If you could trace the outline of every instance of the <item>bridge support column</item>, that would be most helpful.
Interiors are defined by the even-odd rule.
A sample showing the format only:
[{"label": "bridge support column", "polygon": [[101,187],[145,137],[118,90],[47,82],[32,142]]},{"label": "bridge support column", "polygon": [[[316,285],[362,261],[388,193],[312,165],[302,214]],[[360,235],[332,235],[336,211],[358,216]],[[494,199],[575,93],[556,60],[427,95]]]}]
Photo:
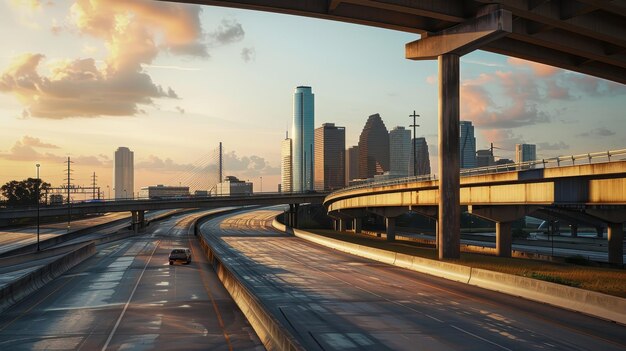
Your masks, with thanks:
[{"label": "bridge support column", "polygon": [[573,224],[571,225],[570,226],[570,234],[573,238],[578,236],[578,226],[577,224]]},{"label": "bridge support column", "polygon": [[603,238],[603,234],[604,228],[600,226],[598,226],[597,228],[596,226],[596,231],[597,235],[595,235],[599,238]]},{"label": "bridge support column", "polygon": [[438,215],[439,225],[438,245],[439,259],[454,258],[460,258],[460,189],[459,106],[460,102],[459,95],[460,88],[459,73],[459,57],[483,46],[512,32],[512,16],[511,12],[490,6],[476,13],[476,17],[465,21],[453,27],[426,36],[405,46],[405,55],[406,59],[423,60],[438,59],[439,67],[438,161],[439,169],[439,211]]},{"label": "bridge support column", "polygon": [[395,241],[396,231],[396,218],[394,217],[387,217],[385,218],[386,230],[386,240],[389,241]]},{"label": "bridge support column", "polygon": [[145,211],[143,210],[132,210],[131,213],[131,225],[132,229],[135,233],[139,233],[145,229]]},{"label": "bridge support column", "polygon": [[496,222],[496,252],[497,256],[502,257],[511,257],[512,249],[512,237],[511,222]]},{"label": "bridge support column", "polygon": [[347,223],[346,219],[340,218],[338,221],[338,226],[337,230],[340,231],[345,232],[347,229]]},{"label": "bridge support column", "polygon": [[609,223],[608,228],[608,259],[609,263],[617,265],[623,265],[623,257],[624,251],[623,252],[624,231],[623,233],[624,228],[623,223]]},{"label": "bridge support column", "polygon": [[296,203],[295,205],[294,203],[293,223],[292,221],[293,227],[294,228],[298,228],[298,216],[299,204]]},{"label": "bridge support column", "polygon": [[358,234],[362,232],[362,218],[360,217],[355,217],[353,220],[353,230],[355,234]]}]

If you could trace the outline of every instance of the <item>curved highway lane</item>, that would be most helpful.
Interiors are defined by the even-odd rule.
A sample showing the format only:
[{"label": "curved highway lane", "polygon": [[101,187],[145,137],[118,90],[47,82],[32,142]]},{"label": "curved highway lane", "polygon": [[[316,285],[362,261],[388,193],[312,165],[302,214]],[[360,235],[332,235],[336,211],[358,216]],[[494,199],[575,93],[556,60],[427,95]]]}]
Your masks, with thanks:
[{"label": "curved highway lane", "polygon": [[[37,292],[0,315],[0,350],[56,349],[69,350],[143,350],[152,349],[169,350],[173,349],[188,350],[200,349],[221,350],[262,350],[263,346],[247,321],[219,280],[202,253],[191,226],[194,215],[185,214],[150,226],[148,233],[113,243],[99,246],[97,254],[53,281]],[[169,266],[167,257],[172,247],[190,247],[193,251],[192,264]]]},{"label": "curved highway lane", "polygon": [[626,327],[573,312],[391,266],[346,254],[277,232],[270,226],[273,217],[283,211],[277,210],[259,210],[238,214],[221,216],[206,223],[201,227],[202,233],[251,291],[260,298],[278,320],[309,350],[594,350],[626,350]]}]

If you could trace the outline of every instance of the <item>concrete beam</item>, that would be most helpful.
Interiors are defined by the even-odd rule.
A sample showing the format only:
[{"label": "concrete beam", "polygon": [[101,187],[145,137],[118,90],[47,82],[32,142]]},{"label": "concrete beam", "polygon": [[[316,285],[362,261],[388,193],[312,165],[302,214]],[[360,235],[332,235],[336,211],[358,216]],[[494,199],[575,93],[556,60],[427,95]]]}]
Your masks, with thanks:
[{"label": "concrete beam", "polygon": [[382,217],[397,217],[410,211],[408,206],[391,206],[387,207],[375,207],[367,208],[367,211]]},{"label": "concrete beam", "polygon": [[461,56],[475,50],[479,49],[483,46],[493,41],[501,38],[512,32],[512,15],[510,11],[504,10],[497,10],[488,14],[472,19],[466,21],[455,26],[436,33],[425,35],[419,40],[406,44],[405,49],[405,58],[415,60],[426,60],[435,59],[444,54],[453,54]]},{"label": "concrete beam", "polygon": [[602,221],[610,223],[622,223],[626,222],[626,208],[621,207],[623,208],[599,209],[587,208],[585,211],[587,214],[602,220]]},{"label": "concrete beam", "polygon": [[426,217],[431,218],[437,220],[438,216],[438,206],[410,206],[410,211]]},{"label": "concrete beam", "polygon": [[498,222],[510,222],[521,219],[540,209],[540,206],[518,205],[506,205],[484,206],[468,205],[468,212],[479,217]]}]

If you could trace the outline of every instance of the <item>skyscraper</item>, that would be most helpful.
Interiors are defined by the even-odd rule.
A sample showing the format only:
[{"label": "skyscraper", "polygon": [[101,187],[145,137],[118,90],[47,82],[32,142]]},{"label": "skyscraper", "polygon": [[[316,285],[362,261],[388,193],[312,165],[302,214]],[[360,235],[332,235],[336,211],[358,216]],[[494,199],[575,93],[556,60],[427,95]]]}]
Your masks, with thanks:
[{"label": "skyscraper", "polygon": [[515,162],[518,163],[537,160],[536,159],[536,145],[532,144],[516,144],[516,157]]},{"label": "skyscraper", "polygon": [[411,148],[411,131],[401,126],[397,126],[389,132],[389,136],[390,154],[389,153],[390,160],[389,171],[392,176],[404,177],[408,176],[409,158],[412,157]]},{"label": "skyscraper", "polygon": [[[416,171],[417,171],[416,175],[426,175],[431,174],[430,162],[428,145],[426,140],[423,136],[418,138],[414,138],[413,141],[416,152],[417,167]],[[414,176],[413,161],[413,154],[409,158],[409,174]]]},{"label": "skyscraper", "polygon": [[351,180],[359,178],[359,151],[358,146],[353,146],[346,150],[346,185],[348,185]]},{"label": "skyscraper", "polygon": [[471,121],[460,121],[460,168],[476,168],[476,142],[474,134],[474,128]]},{"label": "skyscraper", "polygon": [[287,137],[282,141],[281,146],[281,175],[282,191],[287,192],[293,192],[292,179],[292,139]]},{"label": "skyscraper", "polygon": [[477,150],[476,159],[476,166],[479,167],[484,167],[491,166],[495,164],[495,160],[491,150],[487,149],[485,150]]},{"label": "skyscraper", "polygon": [[114,157],[115,161],[114,174],[114,183],[115,197],[116,199],[127,198],[133,198],[134,186],[134,154],[128,147],[119,147],[116,151]]},{"label": "skyscraper", "polygon": [[315,162],[314,166],[315,174],[314,180],[315,186],[315,190],[335,190],[344,187],[345,183],[345,127],[338,127],[333,123],[325,123],[320,127],[315,130],[315,136],[314,140],[315,148]]},{"label": "skyscraper", "polygon": [[365,179],[370,178],[377,174],[382,174],[389,170],[389,135],[386,127],[379,114],[374,114],[369,117],[360,136],[358,145],[359,151],[359,178]]},{"label": "skyscraper", "polygon": [[298,86],[294,92],[292,143],[292,179],[293,191],[298,192],[309,190],[313,190],[314,160],[314,95],[310,87],[304,86]]}]

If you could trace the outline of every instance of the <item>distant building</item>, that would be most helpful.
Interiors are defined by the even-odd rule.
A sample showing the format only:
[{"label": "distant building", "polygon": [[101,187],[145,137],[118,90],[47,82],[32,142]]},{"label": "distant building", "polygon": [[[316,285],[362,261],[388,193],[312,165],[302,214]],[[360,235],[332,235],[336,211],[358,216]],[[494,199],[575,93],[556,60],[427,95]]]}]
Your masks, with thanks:
[{"label": "distant building", "polygon": [[314,168],[314,95],[310,87],[306,86],[300,86],[296,88],[294,95],[293,114],[292,145],[292,190],[296,192],[300,192],[308,190],[313,190]]},{"label": "distant building", "polygon": [[365,179],[372,178],[377,174],[382,174],[389,170],[389,135],[386,127],[379,114],[374,114],[369,117],[360,136],[358,145],[359,153],[359,178]]},{"label": "distant building", "polygon": [[253,185],[252,183],[239,180],[236,176],[226,176],[223,182],[217,184],[215,188],[214,194],[218,196],[229,196],[248,195],[252,195],[253,191]]},{"label": "distant building", "polygon": [[315,162],[314,166],[315,174],[314,178],[315,186],[315,190],[330,191],[345,187],[345,128],[336,126],[334,123],[325,123],[320,127],[315,130],[315,136],[314,140],[315,150]]},{"label": "distant building", "polygon": [[476,163],[477,167],[486,167],[491,166],[495,164],[495,160],[491,150],[487,149],[488,150],[478,150],[476,154]]},{"label": "distant building", "polygon": [[197,197],[205,197],[209,196],[209,192],[206,190],[195,190],[194,192],[194,196]]},{"label": "distant building", "polygon": [[474,128],[471,121],[460,121],[460,168],[472,168],[476,167],[476,142],[474,134]]},{"label": "distant building", "polygon": [[532,144],[516,144],[515,153],[516,151],[516,157],[515,162],[518,163],[530,161],[533,161],[537,159],[536,154],[536,145]]},{"label": "distant building", "polygon": [[114,160],[114,185],[115,197],[116,199],[129,198],[134,198],[134,154],[128,147],[120,147],[115,151]]},{"label": "distant building", "polygon": [[358,146],[353,146],[347,149],[345,154],[346,160],[346,164],[345,168],[346,172],[346,185],[349,185],[352,180],[359,178],[359,151]]},{"label": "distant building", "polygon": [[188,186],[173,186],[158,185],[154,186],[142,187],[139,192],[139,198],[162,199],[166,198],[187,197],[190,195],[189,188]]},{"label": "distant building", "polygon": [[390,161],[389,166],[389,172],[391,177],[404,177],[408,176],[409,158],[412,157],[411,148],[411,131],[401,126],[397,126],[389,132],[389,144],[390,148],[389,157]]},{"label": "distant building", "polygon": [[[431,169],[429,153],[428,145],[426,139],[423,137],[413,138],[413,141],[416,153],[417,167],[417,171],[416,175],[427,175],[431,174]],[[409,175],[414,175],[413,162],[413,155],[411,150],[411,154],[409,157]]]},{"label": "distant building", "polygon": [[292,161],[292,139],[286,137],[281,144],[281,181],[282,185],[281,190],[285,192],[293,192],[293,184]]},{"label": "distant building", "polygon": [[494,163],[497,165],[501,165],[510,164],[514,163],[514,161],[510,159],[505,158],[501,158]]}]

